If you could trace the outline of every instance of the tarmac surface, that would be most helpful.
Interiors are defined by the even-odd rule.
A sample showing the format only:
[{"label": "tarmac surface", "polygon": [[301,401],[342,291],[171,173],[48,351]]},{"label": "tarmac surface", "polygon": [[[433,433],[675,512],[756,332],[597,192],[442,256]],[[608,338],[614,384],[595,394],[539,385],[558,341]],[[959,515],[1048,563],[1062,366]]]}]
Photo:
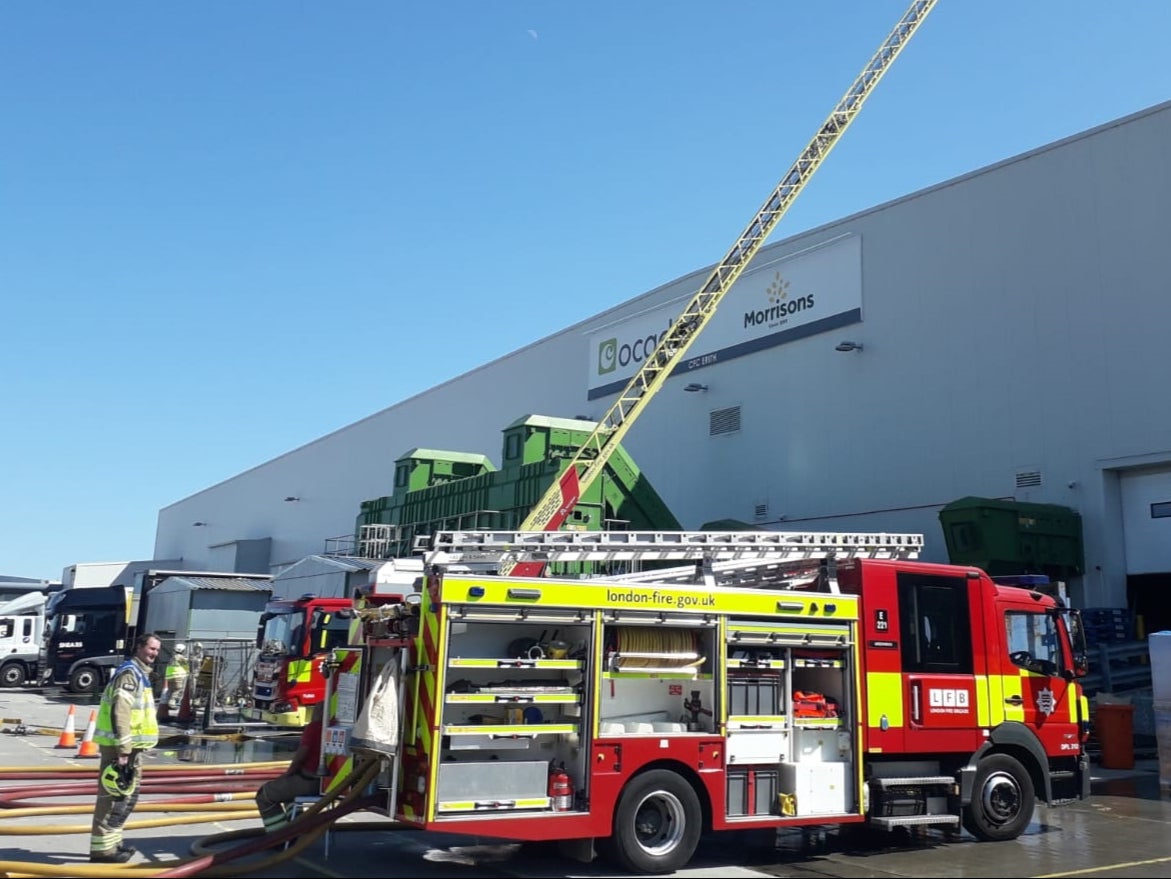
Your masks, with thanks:
[{"label": "tarmac surface", "polygon": [[[979,843],[966,834],[949,835],[933,830],[908,833],[844,830],[723,833],[706,836],[690,866],[671,875],[682,877],[1030,877],[1171,877],[1171,790],[1160,782],[1157,761],[1141,751],[1133,769],[1095,769],[1092,799],[1055,809],[1040,805],[1025,835],[1008,843]],[[168,876],[197,857],[218,853],[220,859],[258,839],[259,820],[246,792],[229,805],[176,805],[182,794],[144,794],[124,836],[140,850],[127,865],[91,865],[88,861],[88,837],[93,798],[83,781],[94,784],[97,760],[78,756],[95,700],[69,696],[57,689],[0,690],[0,797],[4,797],[0,825],[0,876]],[[371,813],[353,813],[330,826],[327,855],[325,834],[307,835],[287,850],[238,857],[199,875],[279,877],[622,877],[603,861],[584,864],[561,855],[554,847],[398,829],[391,822]],[[295,745],[295,738],[188,737],[184,728],[163,727],[163,740],[145,765],[147,780],[185,768],[218,775],[205,786],[211,790],[242,782],[212,766],[235,766],[237,771],[277,771]],[[75,745],[61,748],[70,704],[74,706]],[[21,768],[53,771],[57,778],[28,780],[19,778]],[[33,787],[20,795],[12,792],[17,785]]]}]

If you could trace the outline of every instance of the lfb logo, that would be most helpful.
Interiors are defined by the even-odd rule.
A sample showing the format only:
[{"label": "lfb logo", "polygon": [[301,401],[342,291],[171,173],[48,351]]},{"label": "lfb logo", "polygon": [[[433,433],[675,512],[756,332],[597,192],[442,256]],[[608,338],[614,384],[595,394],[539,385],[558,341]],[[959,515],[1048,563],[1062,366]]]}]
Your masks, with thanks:
[{"label": "lfb logo", "polygon": [[928,692],[929,705],[932,709],[941,710],[945,712],[966,712],[970,705],[970,695],[968,690],[959,688],[930,688]]}]

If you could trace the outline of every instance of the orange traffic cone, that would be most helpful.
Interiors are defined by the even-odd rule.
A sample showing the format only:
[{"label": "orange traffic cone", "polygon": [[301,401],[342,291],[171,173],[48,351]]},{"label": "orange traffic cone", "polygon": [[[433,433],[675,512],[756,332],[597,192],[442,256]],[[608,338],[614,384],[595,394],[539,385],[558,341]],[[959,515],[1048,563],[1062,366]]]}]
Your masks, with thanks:
[{"label": "orange traffic cone", "polygon": [[191,703],[190,690],[188,687],[184,692],[177,715],[175,719],[179,724],[187,724],[192,722],[194,718],[193,707]]},{"label": "orange traffic cone", "polygon": [[70,704],[64,728],[59,738],[56,748],[71,748],[76,747],[75,718],[75,706]]},{"label": "orange traffic cone", "polygon": [[91,710],[86,730],[76,756],[79,758],[95,758],[100,756],[98,747],[94,739],[96,728],[96,710]]}]

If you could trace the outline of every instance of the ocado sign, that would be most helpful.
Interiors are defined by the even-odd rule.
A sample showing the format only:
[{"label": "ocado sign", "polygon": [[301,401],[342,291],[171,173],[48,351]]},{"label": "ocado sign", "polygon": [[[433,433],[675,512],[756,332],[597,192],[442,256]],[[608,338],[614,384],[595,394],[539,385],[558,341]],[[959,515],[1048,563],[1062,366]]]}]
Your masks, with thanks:
[{"label": "ocado sign", "polygon": [[632,366],[637,367],[651,355],[674,321],[668,319],[666,328],[657,333],[652,332],[632,340],[624,340],[616,336],[604,339],[598,343],[596,376],[604,376]]},{"label": "ocado sign", "polygon": [[[848,233],[816,246],[778,259],[766,260],[737,280],[720,307],[687,352],[687,359],[673,371],[687,372],[725,362],[812,335],[861,321],[861,240],[859,235]],[[694,279],[676,282],[675,297],[627,319],[596,329],[588,335],[589,367],[587,398],[592,400],[618,391],[647,361],[690,301],[686,285]]]}]

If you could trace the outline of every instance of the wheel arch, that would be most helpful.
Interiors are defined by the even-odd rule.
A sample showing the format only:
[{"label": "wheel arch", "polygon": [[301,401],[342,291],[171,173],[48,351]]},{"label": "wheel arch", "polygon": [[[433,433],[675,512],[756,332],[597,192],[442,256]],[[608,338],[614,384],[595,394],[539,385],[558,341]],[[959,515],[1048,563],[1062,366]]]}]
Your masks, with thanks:
[{"label": "wheel arch", "polygon": [[977,764],[986,757],[998,753],[1005,754],[1017,760],[1029,775],[1038,799],[1046,803],[1052,802],[1052,791],[1048,758],[1037,736],[1026,725],[1009,721],[994,728],[987,742],[974,752],[968,762],[960,771],[960,798],[963,805],[970,804]]},{"label": "wheel arch", "polygon": [[701,813],[701,833],[711,832],[713,817],[711,799],[708,790],[699,775],[693,767],[674,759],[665,758],[649,762],[641,766],[624,781],[619,792],[619,796],[634,780],[650,771],[662,769],[674,772],[683,778],[692,787],[696,794],[700,805]]}]

